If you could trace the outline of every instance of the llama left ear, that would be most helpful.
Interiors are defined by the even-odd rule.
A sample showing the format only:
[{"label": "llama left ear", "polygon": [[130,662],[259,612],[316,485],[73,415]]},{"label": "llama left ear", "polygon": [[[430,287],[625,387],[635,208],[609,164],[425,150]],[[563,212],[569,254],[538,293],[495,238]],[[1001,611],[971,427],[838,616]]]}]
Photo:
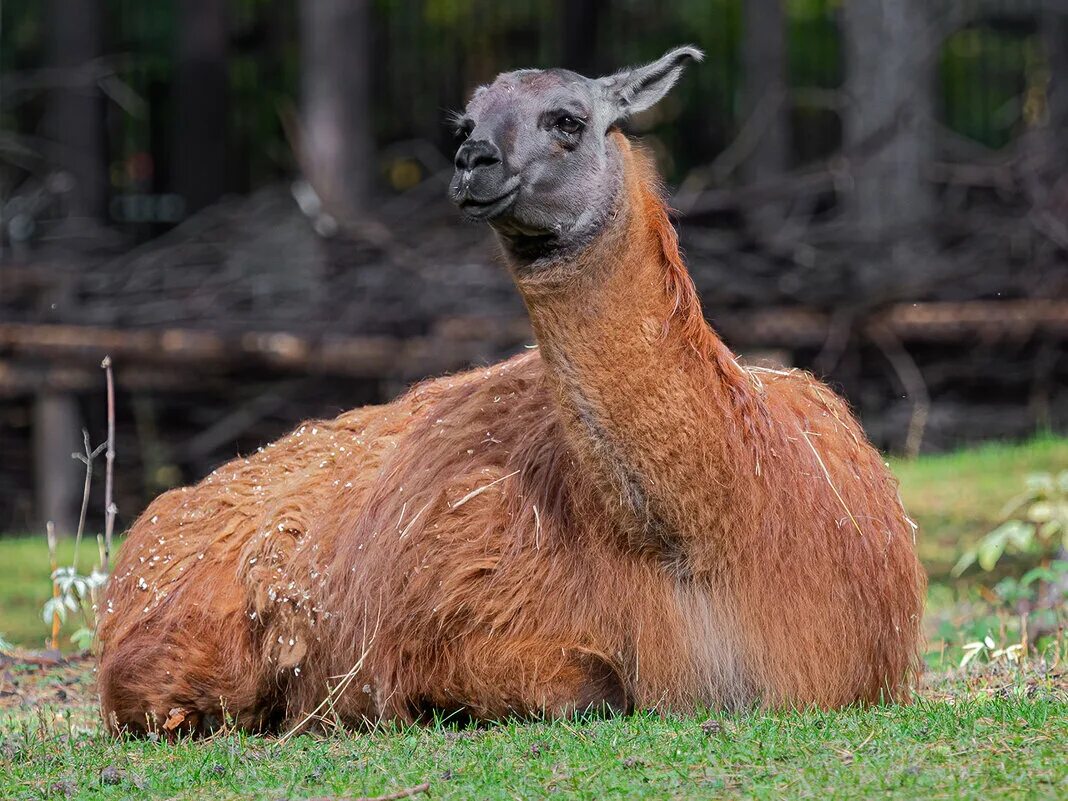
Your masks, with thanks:
[{"label": "llama left ear", "polygon": [[613,75],[597,79],[605,91],[607,101],[614,106],[615,121],[619,121],[633,114],[650,108],[666,95],[679,78],[687,60],[702,61],[705,53],[693,46],[682,46],[670,51],[656,61],[643,66],[625,69]]}]

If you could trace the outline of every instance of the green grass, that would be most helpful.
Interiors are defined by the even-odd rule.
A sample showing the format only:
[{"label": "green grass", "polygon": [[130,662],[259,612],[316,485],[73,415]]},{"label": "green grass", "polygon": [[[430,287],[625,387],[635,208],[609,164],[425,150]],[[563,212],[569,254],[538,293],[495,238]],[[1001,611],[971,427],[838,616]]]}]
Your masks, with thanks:
[{"label": "green grass", "polygon": [[587,798],[955,798],[1064,798],[1068,790],[1068,702],[1039,695],[1032,698],[993,694],[913,705],[827,713],[752,714],[681,719],[647,714],[594,722],[503,724],[480,730],[455,730],[440,726],[315,738],[306,735],[285,743],[232,733],[206,742],[115,741],[96,732],[82,732],[61,722],[49,724],[44,738],[30,727],[9,729],[0,758],[0,785],[12,799],[70,795],[79,798],[278,798],[345,797],[382,794],[429,781],[434,799]]},{"label": "green grass", "polygon": [[[947,571],[961,549],[997,524],[1001,508],[1033,471],[1068,469],[1068,440],[1046,437],[1018,445],[996,445],[909,462],[893,460],[907,508],[920,525],[919,547],[933,579],[927,626],[932,642],[927,680],[916,705],[828,712],[720,714],[682,718],[643,714],[618,719],[525,724],[506,723],[481,729],[457,730],[444,726],[277,740],[228,732],[200,742],[117,741],[100,732],[88,663],[48,669],[0,661],[0,799],[236,798],[294,799],[372,796],[430,782],[429,798],[839,798],[1056,799],[1068,797],[1068,641],[1057,639],[1061,667],[1033,659],[1021,667],[978,659],[966,670],[955,669],[963,642],[991,634],[999,646],[1018,638],[1015,611],[986,604],[967,582],[948,582]],[[48,632],[38,613],[49,591],[47,555],[42,538],[0,541],[0,631],[16,642],[37,647]],[[96,553],[90,541],[85,562]]]},{"label": "green grass", "polygon": [[1055,472],[1068,469],[1068,439],[1046,435],[1021,444],[990,443],[977,448],[911,460],[891,459],[891,466],[900,483],[902,497],[909,513],[919,525],[918,545],[921,558],[930,573],[936,577],[946,575],[963,548],[994,528],[1000,521],[1001,512],[1006,503],[1023,490],[1027,475],[1037,472]]}]

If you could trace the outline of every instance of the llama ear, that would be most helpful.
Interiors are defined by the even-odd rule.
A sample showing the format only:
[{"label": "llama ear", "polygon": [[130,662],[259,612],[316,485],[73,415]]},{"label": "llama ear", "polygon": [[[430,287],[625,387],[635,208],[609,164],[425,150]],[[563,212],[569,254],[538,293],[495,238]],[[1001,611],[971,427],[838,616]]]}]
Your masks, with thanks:
[{"label": "llama ear", "polygon": [[610,76],[602,77],[597,81],[604,89],[607,101],[614,107],[615,121],[619,121],[631,115],[651,107],[664,97],[680,77],[687,60],[702,61],[705,53],[693,46],[682,46],[670,51],[656,61],[642,66],[625,69]]}]

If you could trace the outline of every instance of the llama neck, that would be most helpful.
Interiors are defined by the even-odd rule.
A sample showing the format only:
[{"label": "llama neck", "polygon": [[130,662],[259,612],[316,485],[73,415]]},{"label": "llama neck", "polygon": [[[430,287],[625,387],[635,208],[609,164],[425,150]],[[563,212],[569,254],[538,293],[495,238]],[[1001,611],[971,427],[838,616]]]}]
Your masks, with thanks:
[{"label": "llama neck", "polygon": [[743,453],[736,402],[747,390],[747,381],[726,347],[705,323],[693,285],[679,256],[676,238],[651,170],[621,137],[618,145],[625,169],[618,210],[596,241],[577,256],[528,274],[517,268],[517,283],[524,298],[569,437],[584,468],[593,475],[611,509],[618,509],[629,536],[669,561],[694,561],[686,540],[713,532],[732,516],[722,513],[736,490],[735,481],[753,461]]}]

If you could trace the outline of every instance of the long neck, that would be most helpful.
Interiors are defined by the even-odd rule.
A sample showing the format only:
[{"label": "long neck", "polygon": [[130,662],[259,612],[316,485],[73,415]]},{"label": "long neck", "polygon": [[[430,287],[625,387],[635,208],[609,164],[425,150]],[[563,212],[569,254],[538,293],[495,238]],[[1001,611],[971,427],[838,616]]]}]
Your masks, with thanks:
[{"label": "long neck", "polygon": [[676,237],[648,162],[620,135],[615,143],[623,164],[624,178],[616,212],[598,238],[580,254],[539,270],[516,270],[517,283],[527,305],[539,346],[558,400],[568,435],[583,466],[598,482],[611,509],[617,510],[630,536],[668,561],[693,560],[688,540],[712,532],[732,516],[722,514],[737,490],[737,480],[751,480],[753,460],[744,447],[739,402],[744,403],[750,385],[731,355],[703,319],[696,293],[679,255]]}]

